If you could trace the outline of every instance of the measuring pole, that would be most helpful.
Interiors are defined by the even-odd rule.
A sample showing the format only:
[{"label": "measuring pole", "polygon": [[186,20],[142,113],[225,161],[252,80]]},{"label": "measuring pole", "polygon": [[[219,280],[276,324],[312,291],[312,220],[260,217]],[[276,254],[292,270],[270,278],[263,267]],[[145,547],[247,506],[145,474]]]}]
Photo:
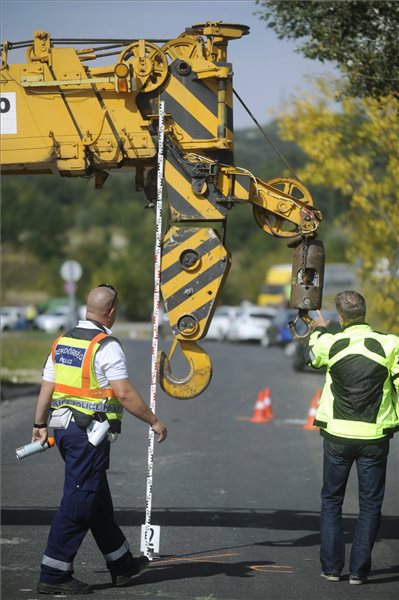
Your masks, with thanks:
[{"label": "measuring pole", "polygon": [[[159,315],[160,303],[160,284],[162,217],[163,166],[164,160],[164,102],[160,100],[159,113],[158,153],[157,191],[156,214],[156,232],[154,265],[154,287],[152,353],[151,374],[150,405],[151,410],[156,413],[157,365],[158,341]],[[144,537],[144,544],[142,544],[142,549],[147,557],[151,560],[153,552],[159,552],[159,526],[151,526],[152,491],[153,479],[154,445],[154,432],[150,426],[148,441],[148,464],[146,498],[146,510],[144,530],[144,536],[142,530],[142,542]]]}]

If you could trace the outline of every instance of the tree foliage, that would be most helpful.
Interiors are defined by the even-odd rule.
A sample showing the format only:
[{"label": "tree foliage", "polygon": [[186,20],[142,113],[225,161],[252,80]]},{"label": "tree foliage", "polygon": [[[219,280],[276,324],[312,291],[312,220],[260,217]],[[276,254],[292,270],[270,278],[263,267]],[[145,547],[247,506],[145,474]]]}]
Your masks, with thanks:
[{"label": "tree foliage", "polygon": [[392,94],[399,98],[399,60],[398,45],[399,23],[399,2],[382,0],[374,1],[353,0],[337,1],[257,0],[259,16],[276,32],[279,38],[304,40],[298,50],[309,58],[336,62],[346,77],[348,84],[345,91],[350,96],[381,98]]},{"label": "tree foliage", "polygon": [[[284,138],[296,141],[307,155],[308,161],[299,176],[310,183],[338,190],[350,200],[350,209],[341,220],[341,226],[350,238],[349,255],[353,262],[358,262],[370,310],[381,325],[399,332],[399,314],[397,308],[399,285],[399,151],[399,125],[398,120],[399,100],[391,96],[384,100],[347,98],[342,101],[339,113],[331,110],[329,100],[336,95],[338,85],[319,80],[319,96],[297,98],[280,118],[281,133]],[[384,270],[378,270],[383,264]]]}]

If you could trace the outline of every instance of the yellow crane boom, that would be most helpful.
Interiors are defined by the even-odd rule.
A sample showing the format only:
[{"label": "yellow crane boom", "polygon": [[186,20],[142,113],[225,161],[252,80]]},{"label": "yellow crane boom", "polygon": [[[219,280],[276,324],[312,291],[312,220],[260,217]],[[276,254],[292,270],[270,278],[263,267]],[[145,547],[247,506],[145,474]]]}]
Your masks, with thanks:
[{"label": "yellow crane boom", "polygon": [[[191,27],[174,39],[160,42],[155,40],[54,40],[46,31],[35,31],[32,44],[3,42],[0,85],[1,127],[1,168],[4,175],[57,173],[62,176],[94,176],[96,187],[102,187],[111,170],[130,170],[135,172],[136,188],[144,190],[150,203],[155,199],[159,102],[163,100],[165,108],[165,177],[170,217],[162,242],[161,289],[172,331],[191,368],[186,378],[176,379],[171,372],[169,359],[162,353],[159,360],[159,381],[164,390],[174,397],[189,398],[200,394],[209,383],[212,369],[210,359],[197,343],[206,334],[231,263],[230,253],[223,243],[228,211],[238,203],[252,203],[255,222],[269,235],[305,240],[296,252],[296,269],[293,273],[295,305],[306,319],[306,310],[320,307],[322,287],[322,259],[307,270],[306,259],[322,215],[314,206],[310,193],[301,182],[286,177],[264,182],[234,163],[233,99],[232,66],[227,60],[228,43],[249,33],[246,25],[208,21]],[[9,62],[10,51],[26,45],[26,63],[16,65]],[[116,55],[115,63],[91,67],[92,61]]]}]

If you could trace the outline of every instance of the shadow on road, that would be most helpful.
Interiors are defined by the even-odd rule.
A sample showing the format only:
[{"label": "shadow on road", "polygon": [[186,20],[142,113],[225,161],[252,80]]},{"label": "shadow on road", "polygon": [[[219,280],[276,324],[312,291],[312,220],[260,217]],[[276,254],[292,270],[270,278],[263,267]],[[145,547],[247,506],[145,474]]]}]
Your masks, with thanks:
[{"label": "shadow on road", "polygon": [[[369,584],[385,584],[391,582],[395,582],[399,581],[399,565],[393,565],[390,567],[378,570],[373,570],[372,573],[373,577],[369,580]],[[383,577],[378,578],[379,575],[386,575],[384,574],[393,575],[390,577]]]},{"label": "shadow on road", "polygon": [[[139,580],[134,580],[130,587],[136,587],[141,585],[158,584],[168,581],[212,577],[219,575],[224,575],[228,577],[243,578],[247,578],[256,576],[256,571],[270,572],[274,572],[274,563],[270,561],[265,561],[257,563],[255,567],[250,562],[228,562],[207,560],[205,556],[195,560],[195,556],[191,562],[189,557],[175,562],[172,557],[173,564],[157,564],[158,561],[154,561],[149,571],[141,576]],[[399,581],[399,565],[395,565],[383,569],[372,571],[372,577],[369,581],[369,585],[382,584]],[[92,585],[93,592],[113,588],[112,583]],[[349,576],[342,577],[342,581],[348,580]],[[289,573],[293,571],[285,571],[285,573]],[[388,577],[380,577],[384,575],[388,575]]]},{"label": "shadow on road", "polygon": [[[252,564],[247,562],[228,562],[208,560],[203,556],[199,559],[194,558],[191,562],[189,558],[177,562],[173,560],[173,564],[157,564],[158,561],[154,561],[148,572],[142,575],[139,580],[132,582],[132,586],[136,587],[140,585],[157,584],[167,581],[185,579],[193,579],[207,577],[212,577],[218,575],[224,575],[229,577],[242,578],[254,577],[256,574]],[[265,561],[257,563],[256,569],[263,569],[272,568],[274,563]],[[98,590],[112,588],[112,584],[99,584],[92,586],[93,590]]]},{"label": "shadow on road", "polygon": [[[269,509],[227,509],[195,508],[189,509],[165,508],[152,510],[152,521],[160,526],[179,527],[238,527],[274,530],[291,532],[312,532],[307,535],[286,540],[260,542],[259,545],[272,546],[311,546],[319,544],[319,512]],[[9,507],[1,509],[2,525],[50,525],[57,509],[32,507],[16,508]],[[132,509],[116,509],[115,514],[117,523],[121,526],[140,526],[144,521],[144,510]],[[383,516],[378,539],[399,539],[399,520],[397,516]],[[349,535],[353,532],[356,521],[356,515],[345,514],[343,518],[344,531]]]}]

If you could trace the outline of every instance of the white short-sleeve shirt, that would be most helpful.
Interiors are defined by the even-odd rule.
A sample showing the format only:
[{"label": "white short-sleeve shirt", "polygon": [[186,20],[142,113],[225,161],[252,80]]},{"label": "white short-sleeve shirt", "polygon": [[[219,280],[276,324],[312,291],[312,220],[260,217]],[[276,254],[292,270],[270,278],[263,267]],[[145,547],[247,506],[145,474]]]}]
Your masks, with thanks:
[{"label": "white short-sleeve shirt", "polygon": [[[95,355],[94,362],[94,370],[99,383],[101,387],[108,387],[111,381],[124,379],[128,379],[128,374],[125,354],[119,343],[111,339],[109,342],[103,344],[99,349]],[[51,353],[47,359],[46,363],[43,370],[42,379],[51,383],[55,383],[55,373]],[[77,326],[78,328],[91,329],[96,329],[101,331],[93,322],[85,320],[80,320]],[[112,331],[104,326],[105,332],[111,335]]]}]

